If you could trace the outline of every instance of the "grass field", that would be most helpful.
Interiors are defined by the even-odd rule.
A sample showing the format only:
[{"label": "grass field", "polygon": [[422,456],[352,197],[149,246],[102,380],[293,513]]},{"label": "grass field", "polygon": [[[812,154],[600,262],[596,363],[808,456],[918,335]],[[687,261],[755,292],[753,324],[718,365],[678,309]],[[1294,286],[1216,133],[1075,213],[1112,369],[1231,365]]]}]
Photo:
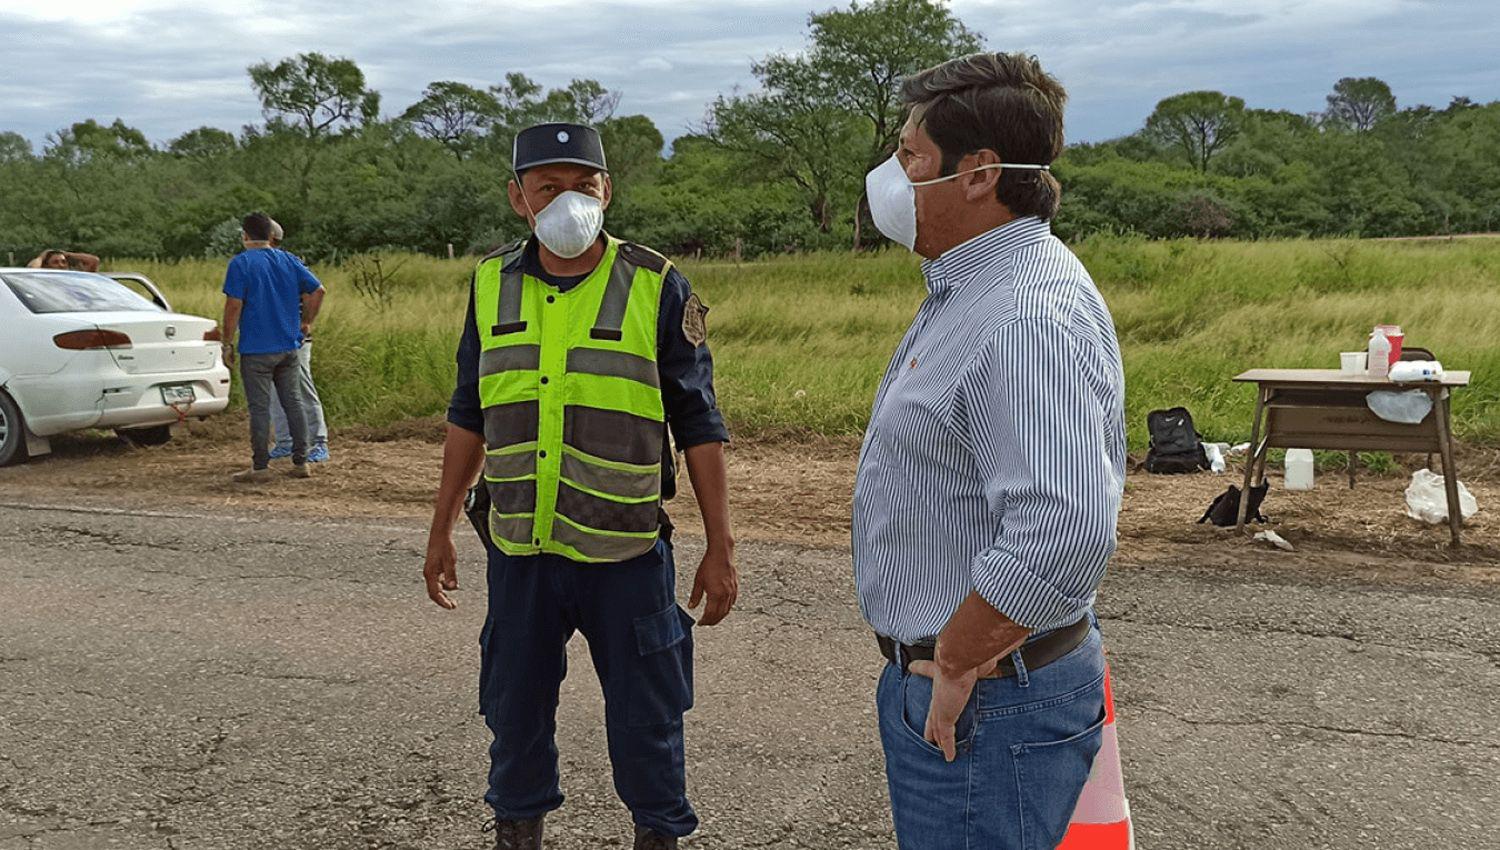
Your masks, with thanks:
[{"label": "grass field", "polygon": [[[1247,439],[1253,391],[1229,382],[1235,373],[1254,366],[1337,368],[1339,351],[1360,349],[1371,326],[1380,321],[1402,324],[1408,343],[1433,349],[1449,368],[1474,370],[1474,385],[1454,397],[1455,430],[1468,442],[1500,444],[1500,239],[1421,241],[1150,242],[1107,237],[1074,245],[1112,308],[1124,354],[1132,447],[1144,447],[1146,411],[1179,404],[1189,407],[1206,439],[1236,442]],[[862,432],[877,382],[924,294],[916,258],[902,251],[860,255],[818,254],[747,263],[685,262],[681,266],[711,309],[709,321],[721,408],[740,435],[798,434],[851,435]],[[446,260],[409,256],[392,275],[388,301],[358,293],[349,267],[314,267],[330,290],[316,340],[315,373],[333,426],[378,425],[444,410],[454,374],[453,355],[465,309],[471,259]],[[143,271],[165,289],[178,309],[215,317],[220,313],[223,262],[121,261],[112,266]]]}]

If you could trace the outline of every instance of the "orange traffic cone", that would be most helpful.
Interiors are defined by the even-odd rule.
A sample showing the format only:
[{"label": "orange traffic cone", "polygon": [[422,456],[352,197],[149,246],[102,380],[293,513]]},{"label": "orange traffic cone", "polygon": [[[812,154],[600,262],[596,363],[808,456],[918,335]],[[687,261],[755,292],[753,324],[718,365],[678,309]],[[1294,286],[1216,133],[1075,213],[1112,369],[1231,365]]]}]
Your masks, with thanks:
[{"label": "orange traffic cone", "polygon": [[1105,684],[1105,700],[1106,718],[1101,744],[1063,840],[1056,850],[1133,850],[1135,845],[1128,801],[1125,794],[1115,723],[1115,713],[1109,674],[1106,667]]}]

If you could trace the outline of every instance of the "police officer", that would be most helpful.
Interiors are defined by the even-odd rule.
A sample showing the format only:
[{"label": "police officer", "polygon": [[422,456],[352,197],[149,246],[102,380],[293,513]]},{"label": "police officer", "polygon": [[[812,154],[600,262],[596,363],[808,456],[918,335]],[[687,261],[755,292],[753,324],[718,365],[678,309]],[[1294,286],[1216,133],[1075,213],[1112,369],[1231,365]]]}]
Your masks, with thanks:
[{"label": "police officer", "polygon": [[576,629],[586,637],[604,695],[608,745],[616,791],[634,816],[636,848],[672,848],[699,823],[685,793],[683,714],[692,704],[692,619],[675,603],[675,568],[662,495],[673,488],[668,430],[684,453],[707,533],[707,551],[695,576],[689,608],[707,600],[700,625],[715,625],[729,613],[737,594],[722,445],[729,438],[716,405],[704,317],[707,310],[669,260],[648,248],[615,238],[601,229],[612,188],[600,136],[591,127],[553,123],[526,128],[515,138],[509,204],[531,225],[532,237],[484,257],[474,273],[469,309],[457,355],[458,377],[448,416],[443,468],[424,568],[428,596],[449,610],[457,580],[451,534],[469,486],[481,473],[488,496],[488,610],[481,635],[480,709],[493,736],[487,800],[494,810],[495,849],[541,848],[544,815],[562,805],[554,736],[559,687],[566,670],[565,644]]}]

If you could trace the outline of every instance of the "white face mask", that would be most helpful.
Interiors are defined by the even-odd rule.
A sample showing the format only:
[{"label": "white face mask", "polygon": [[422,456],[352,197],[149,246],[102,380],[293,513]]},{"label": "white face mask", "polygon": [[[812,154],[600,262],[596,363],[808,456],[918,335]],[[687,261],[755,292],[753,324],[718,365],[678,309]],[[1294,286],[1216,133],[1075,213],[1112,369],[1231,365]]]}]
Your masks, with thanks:
[{"label": "white face mask", "polygon": [[866,175],[866,188],[872,219],[882,234],[913,251],[917,235],[915,188],[952,180],[963,175],[980,171],[1005,168],[1044,171],[1049,170],[1049,165],[994,163],[980,166],[970,170],[915,183],[910,180],[897,157],[893,156]]},{"label": "white face mask", "polygon": [[602,229],[603,217],[603,202],[598,198],[580,192],[569,190],[560,194],[538,213],[534,213],[535,223],[534,231],[543,245],[557,256],[569,259],[580,256],[593,245]]}]

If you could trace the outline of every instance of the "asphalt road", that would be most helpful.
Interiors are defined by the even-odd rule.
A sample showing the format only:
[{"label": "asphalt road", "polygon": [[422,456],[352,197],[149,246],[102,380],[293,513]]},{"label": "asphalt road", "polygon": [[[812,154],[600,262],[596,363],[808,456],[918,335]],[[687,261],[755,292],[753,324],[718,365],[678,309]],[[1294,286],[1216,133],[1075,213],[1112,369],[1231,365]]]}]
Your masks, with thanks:
[{"label": "asphalt road", "polygon": [[[419,523],[317,522],[275,515],[176,516],[0,506],[0,848],[482,848],[485,730],[475,711],[477,636],[483,605],[477,543],[460,534],[467,566],[459,611],[445,613],[426,601],[418,577],[425,535]],[[1289,574],[1229,575],[1178,562],[1118,567],[1107,580],[1099,604],[1112,661],[1126,775],[1141,848],[1366,848],[1495,847],[1500,831],[1500,601],[1482,587],[1327,585]],[[747,543],[741,547],[742,605],[724,626],[698,631],[698,706],[689,716],[690,789],[705,825],[690,847],[893,848],[871,703],[878,658],[854,607],[846,552]],[[573,652],[558,732],[568,803],[549,820],[549,848],[627,847],[628,815],[613,797],[604,751],[601,699],[585,652]],[[679,562],[691,566],[699,543],[679,543]]]}]

